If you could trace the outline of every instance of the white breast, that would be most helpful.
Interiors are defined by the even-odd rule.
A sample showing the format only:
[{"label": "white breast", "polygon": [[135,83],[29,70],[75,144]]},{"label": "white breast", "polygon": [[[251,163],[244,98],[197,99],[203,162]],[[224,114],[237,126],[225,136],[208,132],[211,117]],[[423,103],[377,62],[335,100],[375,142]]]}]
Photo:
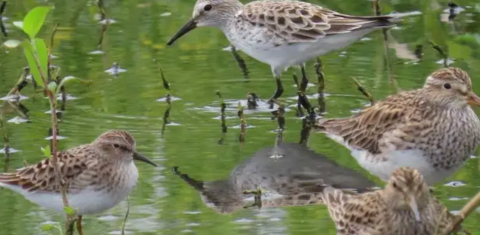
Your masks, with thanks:
[{"label": "white breast", "polygon": [[[112,208],[126,198],[136,184],[138,179],[138,171],[133,162],[131,164],[125,167],[123,183],[118,184],[120,187],[114,189],[109,192],[107,190],[99,191],[93,189],[96,187],[88,187],[78,193],[68,195],[69,205],[76,210],[77,215],[95,214]],[[13,186],[0,183],[1,187],[9,188],[13,191],[23,195],[28,200],[42,207],[55,210],[63,213],[63,201],[60,194],[44,192],[27,192],[17,186]]]}]

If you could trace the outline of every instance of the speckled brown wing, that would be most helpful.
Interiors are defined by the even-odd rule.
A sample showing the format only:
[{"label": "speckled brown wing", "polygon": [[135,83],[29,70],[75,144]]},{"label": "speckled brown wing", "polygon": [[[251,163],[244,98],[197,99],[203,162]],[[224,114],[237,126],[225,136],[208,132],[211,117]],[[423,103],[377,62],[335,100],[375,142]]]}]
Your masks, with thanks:
[{"label": "speckled brown wing", "polygon": [[386,229],[382,224],[382,219],[384,216],[380,213],[385,210],[381,207],[385,205],[381,203],[379,194],[377,192],[367,193],[359,195],[350,195],[346,194],[340,190],[329,187],[330,188],[325,189],[323,195],[323,199],[328,208],[330,216],[336,225],[337,235],[375,235],[386,234]]},{"label": "speckled brown wing", "polygon": [[324,8],[320,6],[304,2],[292,1],[255,1],[245,5],[243,11],[236,17],[241,17],[252,24],[266,27],[289,43],[309,42],[313,42],[328,35],[342,34],[361,29],[379,26],[384,26],[391,25],[399,20],[390,16],[366,17],[345,15]]},{"label": "speckled brown wing", "polygon": [[[51,159],[47,158],[34,165],[19,169],[14,173],[4,173],[0,174],[0,182],[5,184],[18,186],[29,192],[40,191],[59,192],[59,186],[55,179],[54,168]],[[73,149],[58,153],[58,163],[66,184],[70,185],[75,179],[78,176],[87,169],[86,158],[75,156],[75,149]]]},{"label": "speckled brown wing", "polygon": [[405,123],[408,119],[412,125],[414,120],[411,115],[415,110],[416,102],[415,97],[418,91],[411,91],[390,96],[383,100],[353,116],[348,118],[332,119],[320,119],[315,128],[319,131],[324,132],[336,137],[340,137],[343,141],[351,147],[366,150],[372,154],[376,154],[380,153],[379,141],[384,134],[392,130]]}]

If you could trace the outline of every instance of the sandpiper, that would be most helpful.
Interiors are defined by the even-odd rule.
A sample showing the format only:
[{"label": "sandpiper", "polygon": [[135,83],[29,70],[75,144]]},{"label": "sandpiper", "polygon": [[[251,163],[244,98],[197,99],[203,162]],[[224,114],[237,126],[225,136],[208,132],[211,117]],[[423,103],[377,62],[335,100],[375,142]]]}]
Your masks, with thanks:
[{"label": "sandpiper", "polygon": [[[294,143],[282,143],[274,147],[269,147],[259,150],[246,160],[235,167],[230,173],[228,178],[215,181],[202,181],[196,180],[174,168],[174,172],[200,193],[203,201],[207,206],[220,213],[231,213],[242,208],[254,206],[263,207],[274,207],[301,206],[315,204],[322,204],[322,193],[325,187],[330,186],[352,194],[362,192],[371,191],[375,184],[358,172],[341,166],[330,160],[326,156],[316,153],[302,145]],[[252,194],[260,197],[251,205]],[[254,193],[257,189],[258,194]]]},{"label": "sandpiper", "polygon": [[454,217],[431,193],[421,174],[412,168],[399,168],[392,175],[385,189],[357,195],[344,194],[341,190],[330,188],[324,190],[324,200],[329,210],[330,215],[336,225],[337,235],[407,235],[420,234],[425,235],[444,234],[449,229]]},{"label": "sandpiper", "polygon": [[283,87],[280,78],[282,72],[292,66],[301,66],[303,76],[306,80],[305,69],[305,62],[314,58],[345,47],[361,38],[376,29],[391,26],[398,22],[398,18],[390,16],[353,16],[339,13],[314,4],[297,1],[254,1],[244,5],[239,0],[198,0],[194,8],[192,17],[170,40],[166,45],[171,45],[180,37],[197,27],[208,26],[216,27],[222,30],[232,45],[254,58],[271,66],[272,71],[277,83],[277,89],[271,100],[276,99],[283,93]]},{"label": "sandpiper", "polygon": [[321,119],[317,124],[316,128],[341,144],[349,148],[360,165],[386,182],[397,167],[413,167],[421,173],[429,185],[436,183],[451,175],[464,164],[480,142],[480,123],[478,117],[468,104],[480,106],[480,99],[472,90],[471,80],[468,74],[461,69],[452,67],[438,70],[432,73],[427,79],[423,88],[393,95],[351,117],[336,119]]},{"label": "sandpiper", "polygon": [[[82,235],[81,222],[82,215],[97,213],[112,208],[124,199],[137,184],[138,172],[133,160],[139,160],[155,166],[157,165],[136,151],[135,139],[126,131],[108,131],[99,136],[94,142],[69,149],[58,153],[58,163],[68,189],[68,195],[69,205],[75,209],[76,216],[78,216],[77,229]],[[40,206],[62,212],[64,211],[62,199],[55,177],[51,159],[47,158],[37,164],[19,169],[14,173],[0,173],[0,186],[7,188],[22,195],[28,200]]]}]

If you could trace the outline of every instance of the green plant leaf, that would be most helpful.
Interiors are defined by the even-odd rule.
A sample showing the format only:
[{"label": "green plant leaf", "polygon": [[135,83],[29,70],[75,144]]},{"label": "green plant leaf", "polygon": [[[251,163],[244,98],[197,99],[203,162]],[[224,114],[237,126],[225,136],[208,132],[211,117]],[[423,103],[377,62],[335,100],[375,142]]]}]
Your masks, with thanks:
[{"label": "green plant leaf", "polygon": [[42,147],[41,149],[45,156],[49,158],[51,157],[51,152],[50,147],[48,144],[46,147]]},{"label": "green plant leaf", "polygon": [[42,231],[46,232],[51,231],[54,227],[55,229],[55,226],[51,224],[44,224],[42,227]]},{"label": "green plant leaf", "polygon": [[73,216],[75,213],[75,209],[71,208],[73,207],[68,206],[63,208],[65,209],[64,210],[67,215],[69,215]]},{"label": "green plant leaf", "polygon": [[35,38],[34,41],[35,48],[37,53],[37,57],[42,74],[46,75],[48,72],[47,67],[48,69],[48,54],[46,45],[44,40],[42,39]]},{"label": "green plant leaf", "polygon": [[35,7],[35,8],[29,11],[25,17],[23,21],[23,31],[30,36],[31,40],[33,40],[41,28],[47,15],[50,10],[50,7]]},{"label": "green plant leaf", "polygon": [[24,52],[26,57],[29,65],[30,71],[36,83],[43,88],[45,87],[39,68],[35,60],[34,50],[30,42],[26,41],[22,43],[24,50]]},{"label": "green plant leaf", "polygon": [[66,76],[68,77],[64,77],[61,81],[58,87],[57,91],[60,92],[61,89],[66,83],[77,80],[82,80],[73,76]]},{"label": "green plant leaf", "polygon": [[6,41],[2,44],[8,48],[15,48],[22,43],[21,41],[13,39],[11,39]]}]

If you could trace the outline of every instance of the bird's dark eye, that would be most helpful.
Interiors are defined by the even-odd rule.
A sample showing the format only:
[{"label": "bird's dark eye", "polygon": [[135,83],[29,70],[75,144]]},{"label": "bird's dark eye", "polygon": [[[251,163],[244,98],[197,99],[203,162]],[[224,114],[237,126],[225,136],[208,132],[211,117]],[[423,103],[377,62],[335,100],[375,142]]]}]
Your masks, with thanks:
[{"label": "bird's dark eye", "polygon": [[452,88],[450,83],[445,83],[444,86],[445,89],[451,89]]},{"label": "bird's dark eye", "polygon": [[113,147],[116,148],[120,148],[120,145],[118,144],[113,144]]},{"label": "bird's dark eye", "polygon": [[394,181],[392,185],[396,190],[398,186],[397,185]]},{"label": "bird's dark eye", "polygon": [[209,11],[214,7],[210,4],[208,4],[204,6],[204,10],[207,11]]}]

